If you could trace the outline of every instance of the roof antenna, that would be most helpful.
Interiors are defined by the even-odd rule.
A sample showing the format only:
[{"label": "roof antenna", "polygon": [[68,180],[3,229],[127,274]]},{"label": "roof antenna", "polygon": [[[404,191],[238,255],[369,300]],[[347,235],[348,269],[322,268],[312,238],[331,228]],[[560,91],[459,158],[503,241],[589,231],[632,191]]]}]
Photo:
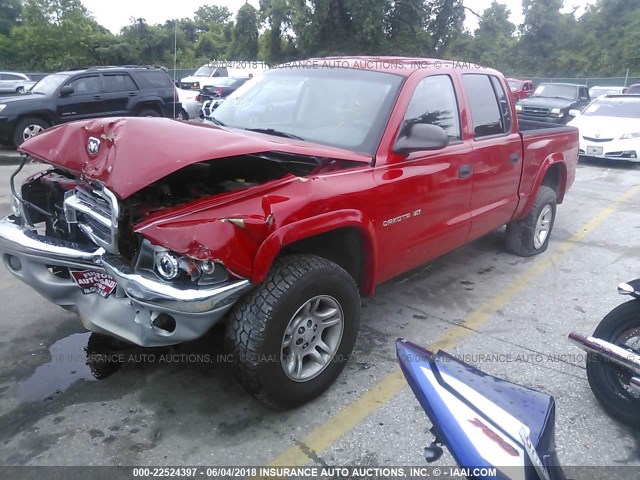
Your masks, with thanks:
[{"label": "roof antenna", "polygon": [[[173,80],[174,88],[176,88],[176,81],[177,59],[177,27],[178,21],[176,18],[174,21],[174,59]],[[173,108],[173,118],[176,119],[176,100],[174,97]]]}]

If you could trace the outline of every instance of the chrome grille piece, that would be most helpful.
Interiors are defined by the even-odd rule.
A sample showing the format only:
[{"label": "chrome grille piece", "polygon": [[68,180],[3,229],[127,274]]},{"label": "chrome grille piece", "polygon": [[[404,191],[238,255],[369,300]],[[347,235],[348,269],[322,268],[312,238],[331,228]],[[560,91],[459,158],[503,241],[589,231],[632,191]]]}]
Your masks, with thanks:
[{"label": "chrome grille piece", "polygon": [[523,113],[527,115],[538,116],[548,116],[550,112],[550,109],[546,108],[536,107],[530,107],[524,106],[523,109]]},{"label": "chrome grille piece", "polygon": [[119,208],[117,199],[107,188],[94,187],[87,184],[81,184],[65,195],[64,206],[65,216],[69,224],[77,224],[79,229],[95,243],[104,248],[108,253],[118,254],[118,226]]}]

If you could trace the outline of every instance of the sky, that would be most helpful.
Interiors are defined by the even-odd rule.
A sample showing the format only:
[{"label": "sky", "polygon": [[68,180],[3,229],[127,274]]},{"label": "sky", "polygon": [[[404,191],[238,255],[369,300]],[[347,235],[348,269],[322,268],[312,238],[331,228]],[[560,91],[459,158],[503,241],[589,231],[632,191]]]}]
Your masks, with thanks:
[{"label": "sky", "polygon": [[[207,4],[213,4],[227,7],[234,15],[246,0],[219,0],[215,1],[197,0],[160,1],[156,0],[80,0],[93,15],[98,22],[113,32],[118,33],[122,27],[130,24],[130,18],[145,18],[149,24],[163,23],[168,19],[193,17],[195,11],[201,6]],[[498,0],[511,10],[511,21],[518,26],[522,21],[521,0]],[[464,4],[480,14],[491,4],[492,0],[465,0]],[[585,6],[594,0],[565,0],[565,11],[570,11],[572,6],[579,6],[579,12],[583,11]],[[473,30],[477,27],[477,20],[471,13],[467,12],[466,27]],[[254,7],[258,8],[259,0],[248,0]]]}]

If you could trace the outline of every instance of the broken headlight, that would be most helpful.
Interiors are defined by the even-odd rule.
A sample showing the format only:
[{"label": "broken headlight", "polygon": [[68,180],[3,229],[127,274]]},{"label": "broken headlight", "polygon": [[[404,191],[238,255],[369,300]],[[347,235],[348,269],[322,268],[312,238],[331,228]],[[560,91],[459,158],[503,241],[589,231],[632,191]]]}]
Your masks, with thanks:
[{"label": "broken headlight", "polygon": [[135,270],[139,273],[153,274],[158,278],[164,281],[194,283],[201,285],[211,285],[223,282],[229,279],[226,269],[218,262],[210,260],[202,260],[180,255],[165,248],[151,244],[148,240],[144,240],[141,247],[136,263]]}]

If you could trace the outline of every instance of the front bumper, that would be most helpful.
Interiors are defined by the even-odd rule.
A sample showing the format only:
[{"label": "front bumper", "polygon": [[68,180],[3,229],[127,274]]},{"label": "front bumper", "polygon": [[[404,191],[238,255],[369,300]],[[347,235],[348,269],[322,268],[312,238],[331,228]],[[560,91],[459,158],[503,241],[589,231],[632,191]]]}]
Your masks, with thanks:
[{"label": "front bumper", "polygon": [[627,139],[623,140],[615,139],[611,141],[601,142],[594,142],[586,139],[581,135],[579,151],[580,156],[595,158],[630,162],[635,163],[640,163],[640,144],[639,139]]},{"label": "front bumper", "polygon": [[519,120],[534,121],[560,125],[564,124],[566,120],[566,117],[539,116],[532,115],[528,115],[521,113],[517,114]]},{"label": "front bumper", "polygon": [[[17,217],[12,215],[0,220],[0,257],[9,271],[50,301],[78,314],[84,326],[89,330],[114,336],[142,346],[160,346],[180,343],[198,338],[204,334],[223,317],[240,296],[252,288],[248,280],[229,281],[212,287],[182,288],[135,273],[120,257],[110,255],[101,247],[89,247],[40,235],[35,231],[21,226]],[[84,294],[71,277],[54,273],[53,267],[61,267],[73,270],[90,270],[110,274],[116,281],[117,285],[113,294],[105,298],[97,294]],[[172,328],[165,327],[167,318],[173,319]],[[164,322],[157,322],[160,317]]]}]

